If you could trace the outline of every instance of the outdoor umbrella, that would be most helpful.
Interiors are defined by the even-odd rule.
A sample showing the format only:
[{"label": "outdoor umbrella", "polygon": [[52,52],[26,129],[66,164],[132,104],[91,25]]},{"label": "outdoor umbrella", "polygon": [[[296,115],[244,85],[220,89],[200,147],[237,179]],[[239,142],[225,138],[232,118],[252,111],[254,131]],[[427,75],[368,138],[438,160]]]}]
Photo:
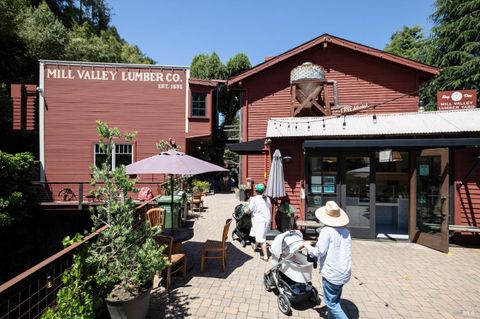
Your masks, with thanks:
[{"label": "outdoor umbrella", "polygon": [[[173,189],[173,175],[193,175],[218,171],[227,171],[227,169],[221,167],[207,162],[172,149],[157,155],[155,155],[126,166],[126,171],[127,175],[148,174],[167,174],[171,175],[171,213],[173,218],[173,204],[174,200]],[[173,233],[173,219],[172,221],[171,225]]]},{"label": "outdoor umbrella", "polygon": [[266,189],[265,195],[270,197],[275,200],[286,196],[284,181],[284,174],[282,160],[282,156],[279,150],[277,148],[274,153],[270,171],[267,184]]}]

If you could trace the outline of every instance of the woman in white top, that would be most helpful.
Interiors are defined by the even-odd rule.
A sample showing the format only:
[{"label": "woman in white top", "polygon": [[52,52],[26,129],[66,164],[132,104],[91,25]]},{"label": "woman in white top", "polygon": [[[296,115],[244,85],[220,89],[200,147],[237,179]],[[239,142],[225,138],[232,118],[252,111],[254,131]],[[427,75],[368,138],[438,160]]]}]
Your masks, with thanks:
[{"label": "woman in white top", "polygon": [[271,203],[269,198],[263,195],[266,187],[262,184],[257,184],[255,188],[256,196],[250,198],[248,207],[246,211],[252,214],[252,227],[250,232],[250,236],[255,237],[255,244],[252,244],[254,251],[259,243],[260,244],[263,252],[262,260],[268,260],[266,237],[266,235],[270,227],[271,219]]}]

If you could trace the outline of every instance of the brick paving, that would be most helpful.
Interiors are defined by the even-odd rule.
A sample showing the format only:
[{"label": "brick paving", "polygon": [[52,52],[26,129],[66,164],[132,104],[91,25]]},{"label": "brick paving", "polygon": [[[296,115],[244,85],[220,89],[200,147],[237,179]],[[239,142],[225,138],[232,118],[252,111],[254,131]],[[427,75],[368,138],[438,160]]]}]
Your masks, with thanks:
[{"label": "brick paving", "polygon": [[[450,254],[444,254],[419,245],[402,242],[386,242],[359,240],[352,240],[352,280],[344,286],[342,305],[349,318],[480,318],[480,249],[452,247]],[[263,290],[263,273],[271,266],[259,258],[259,253],[254,253],[250,247],[243,248],[238,241],[233,242],[229,236],[227,271],[222,273],[219,260],[211,260],[206,263],[204,273],[200,273],[200,253],[203,242],[207,239],[220,240],[224,222],[231,216],[234,208],[238,203],[233,194],[217,194],[205,198],[206,211],[197,215],[194,226],[195,232],[194,238],[183,245],[189,259],[190,270],[185,281],[180,277],[174,279],[174,289],[167,295],[162,287],[153,290],[149,318],[282,318],[287,317],[278,310],[276,294]],[[325,317],[325,307],[323,301],[321,305],[313,307],[308,303],[295,306],[289,318],[314,318]],[[316,268],[313,277],[314,286],[321,292],[321,282]],[[230,234],[235,226],[235,220],[230,227]]]}]

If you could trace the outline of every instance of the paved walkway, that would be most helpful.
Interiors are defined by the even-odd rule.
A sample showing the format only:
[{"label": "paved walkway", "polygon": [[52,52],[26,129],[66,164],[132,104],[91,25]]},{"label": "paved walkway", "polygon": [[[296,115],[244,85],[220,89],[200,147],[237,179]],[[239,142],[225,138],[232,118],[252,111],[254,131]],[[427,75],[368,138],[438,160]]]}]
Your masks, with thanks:
[{"label": "paved walkway", "polygon": [[[342,305],[350,318],[480,318],[480,249],[470,249],[453,247],[448,255],[415,244],[354,240],[352,244],[353,274],[351,281],[344,287]],[[195,223],[195,237],[184,246],[193,269],[189,271],[187,279],[183,281],[181,277],[173,278],[176,286],[168,296],[161,287],[153,293],[149,318],[286,318],[278,309],[275,293],[263,291],[263,272],[271,266],[259,258],[259,253],[253,253],[251,247],[243,248],[238,241],[233,242],[229,239],[227,271],[223,273],[217,260],[209,261],[206,265],[204,273],[200,273],[200,253],[202,244],[207,238],[220,240],[224,221],[231,216],[234,208],[238,203],[233,194],[219,194],[205,198],[205,204],[209,209],[199,215]],[[323,301],[320,306],[313,307],[309,304],[300,305],[293,309],[291,318],[314,318],[325,317],[325,309]],[[321,283],[316,269],[313,282],[315,287],[321,292]],[[230,231],[236,226],[233,220]]]}]

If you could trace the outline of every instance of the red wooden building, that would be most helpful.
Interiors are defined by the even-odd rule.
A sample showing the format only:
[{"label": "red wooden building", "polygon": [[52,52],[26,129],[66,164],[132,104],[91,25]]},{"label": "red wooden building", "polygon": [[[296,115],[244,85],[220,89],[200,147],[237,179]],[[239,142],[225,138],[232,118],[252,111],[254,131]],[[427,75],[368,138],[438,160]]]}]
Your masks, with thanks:
[{"label": "red wooden building", "polygon": [[[230,89],[239,91],[242,101],[241,122],[243,149],[241,163],[241,175],[243,183],[249,178],[257,182],[265,182],[274,149],[279,149],[284,157],[285,184],[289,201],[298,209],[297,224],[305,224],[304,220],[314,219],[314,211],[328,200],[336,200],[350,215],[350,226],[353,236],[365,238],[390,237],[406,238],[442,250],[447,250],[449,230],[480,225],[480,165],[475,165],[479,162],[480,128],[480,113],[478,109],[452,111],[422,112],[418,91],[421,83],[439,74],[439,69],[326,34],[272,58],[227,81]],[[321,78],[298,80],[295,76],[305,68],[311,68],[312,63]],[[465,232],[458,240],[478,242],[479,234]]]},{"label": "red wooden building", "polygon": [[133,144],[116,144],[112,165],[127,164],[158,153],[155,144],[161,140],[173,139],[182,150],[188,152],[197,150],[196,144],[209,139],[212,134],[214,116],[212,101],[216,82],[190,79],[188,67],[75,62],[59,61],[40,61],[40,72],[39,89],[40,93],[39,112],[39,122],[41,179],[50,182],[85,182],[90,180],[90,165],[102,160],[103,155],[97,145],[98,137],[95,128],[96,120],[105,121],[110,127],[118,126],[122,131],[133,130],[138,132]]}]

